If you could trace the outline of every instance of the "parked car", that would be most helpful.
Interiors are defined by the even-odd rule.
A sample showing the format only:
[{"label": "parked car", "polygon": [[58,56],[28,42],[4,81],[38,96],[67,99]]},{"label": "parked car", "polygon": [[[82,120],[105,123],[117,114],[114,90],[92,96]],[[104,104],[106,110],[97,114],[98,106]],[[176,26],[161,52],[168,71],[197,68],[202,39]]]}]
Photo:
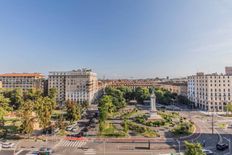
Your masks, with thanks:
[{"label": "parked car", "polygon": [[214,155],[214,154],[211,150],[205,149],[203,149],[203,152],[207,155]]},{"label": "parked car", "polygon": [[2,142],[2,148],[13,148],[15,144],[13,143],[8,142],[4,142],[3,144]]},{"label": "parked car", "polygon": [[68,126],[66,129],[66,131],[71,131],[73,128],[73,126]]},{"label": "parked car", "polygon": [[39,152],[37,151],[31,151],[26,154],[27,155],[39,155]]},{"label": "parked car", "polygon": [[58,128],[57,127],[54,131],[54,133],[58,133],[60,129]]},{"label": "parked car", "polygon": [[51,155],[53,152],[54,151],[50,148],[45,147],[41,147],[39,150],[39,154],[43,154],[47,155],[47,154]]},{"label": "parked car", "polygon": [[78,132],[79,128],[77,125],[76,127],[72,128],[71,132],[72,131],[73,132]]},{"label": "parked car", "polygon": [[216,146],[217,150],[223,151],[229,148],[228,144],[222,143],[218,143]]}]

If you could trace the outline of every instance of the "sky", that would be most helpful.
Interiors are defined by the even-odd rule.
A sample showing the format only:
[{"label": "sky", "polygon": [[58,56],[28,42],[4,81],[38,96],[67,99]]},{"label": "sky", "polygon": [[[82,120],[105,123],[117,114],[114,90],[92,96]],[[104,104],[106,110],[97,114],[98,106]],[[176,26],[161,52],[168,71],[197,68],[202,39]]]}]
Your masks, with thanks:
[{"label": "sky", "polygon": [[216,72],[224,72],[224,66],[232,66],[232,0],[129,0],[19,0],[0,0],[0,73],[19,72],[40,72],[47,75],[49,71],[67,71],[82,68],[90,68],[97,73],[99,78],[134,78],[175,77],[181,77],[193,74],[202,71],[207,73]]}]

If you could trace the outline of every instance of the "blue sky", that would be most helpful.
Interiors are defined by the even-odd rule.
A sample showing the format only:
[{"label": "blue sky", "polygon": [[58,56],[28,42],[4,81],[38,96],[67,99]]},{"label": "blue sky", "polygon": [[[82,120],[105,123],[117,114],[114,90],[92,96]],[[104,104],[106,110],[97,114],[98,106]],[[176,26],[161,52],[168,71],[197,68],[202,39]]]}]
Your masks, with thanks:
[{"label": "blue sky", "polygon": [[224,72],[224,66],[232,66],[232,2],[229,0],[130,0],[38,0],[0,0],[0,72],[41,72],[45,74],[49,71],[64,70],[69,70],[86,67],[91,68],[98,73],[100,79],[104,75],[110,78],[133,78],[164,77],[166,76],[177,77],[193,74],[198,71],[211,72]]}]

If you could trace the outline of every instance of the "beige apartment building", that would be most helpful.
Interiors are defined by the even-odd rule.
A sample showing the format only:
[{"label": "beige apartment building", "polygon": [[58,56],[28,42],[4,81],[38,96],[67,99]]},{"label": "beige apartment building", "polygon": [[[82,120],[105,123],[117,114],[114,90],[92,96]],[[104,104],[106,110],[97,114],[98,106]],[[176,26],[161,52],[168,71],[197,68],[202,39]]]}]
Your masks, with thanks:
[{"label": "beige apartment building", "polygon": [[43,83],[44,79],[44,75],[43,75],[39,73],[8,73],[4,74],[0,74],[0,80],[2,84],[2,88],[6,88],[11,89],[20,88],[24,91],[30,89],[39,89],[43,90],[44,86]]},{"label": "beige apartment building", "polygon": [[215,73],[211,74],[198,73],[195,75],[189,76],[188,79],[188,97],[191,101],[195,103],[195,106],[207,111],[224,112],[225,112],[225,107],[227,104],[232,102],[232,96],[231,98],[232,90],[232,75],[224,74],[219,74]]},{"label": "beige apartment building", "polygon": [[170,82],[165,82],[163,83],[159,83],[158,86],[160,88],[162,88],[169,91],[173,93],[174,93],[178,94],[176,95],[187,96],[187,83],[185,82],[180,83]]},{"label": "beige apartment building", "polygon": [[98,89],[98,82],[96,73],[93,73],[91,70],[87,69],[78,69],[80,70],[76,70],[60,72],[54,71],[56,72],[49,72],[48,84],[48,88],[56,88],[57,92],[57,100],[58,102],[63,103],[68,100],[70,100],[75,101],[79,103],[84,103],[82,102],[87,101],[89,104],[93,102],[97,95]]}]

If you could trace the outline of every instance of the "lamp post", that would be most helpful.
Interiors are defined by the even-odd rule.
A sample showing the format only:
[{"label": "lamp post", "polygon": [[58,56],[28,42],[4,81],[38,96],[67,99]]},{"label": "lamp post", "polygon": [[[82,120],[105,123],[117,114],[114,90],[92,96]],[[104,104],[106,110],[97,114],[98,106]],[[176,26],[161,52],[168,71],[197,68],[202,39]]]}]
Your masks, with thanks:
[{"label": "lamp post", "polygon": [[178,151],[180,155],[180,141],[178,140],[176,140],[178,144]]}]

